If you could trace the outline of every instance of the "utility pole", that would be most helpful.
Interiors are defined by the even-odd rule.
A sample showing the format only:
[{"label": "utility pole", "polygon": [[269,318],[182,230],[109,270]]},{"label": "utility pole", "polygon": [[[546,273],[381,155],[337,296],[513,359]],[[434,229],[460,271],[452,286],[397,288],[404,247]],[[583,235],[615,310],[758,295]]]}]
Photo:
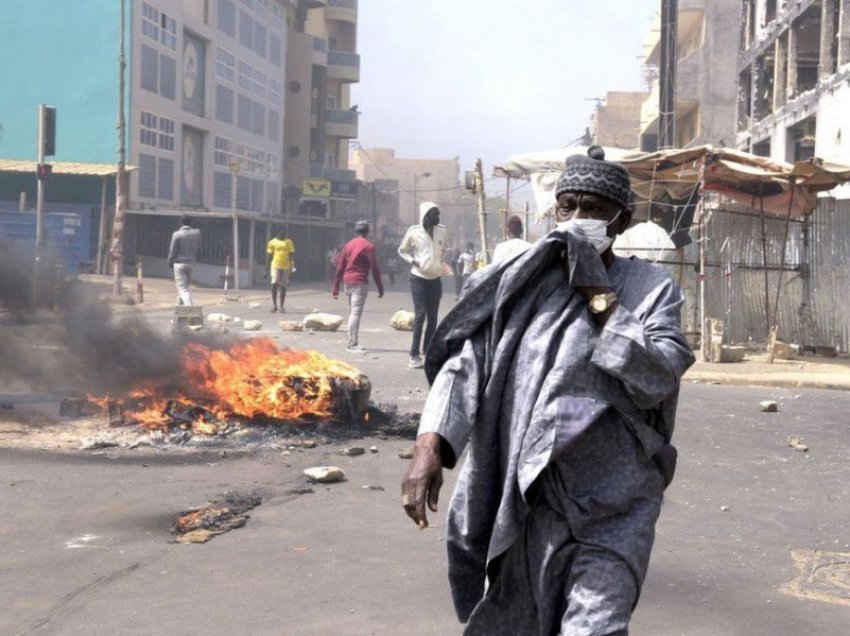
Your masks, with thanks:
[{"label": "utility pole", "polygon": [[477,200],[479,217],[479,229],[481,240],[483,260],[485,265],[489,263],[488,242],[486,229],[486,220],[485,197],[482,159],[476,159],[474,172],[475,184],[475,192],[477,196]]},{"label": "utility pole", "polygon": [[503,235],[506,230],[507,226],[507,221],[511,213],[510,194],[511,196],[511,174],[508,170],[506,177],[505,211],[503,215],[502,222],[502,227]]},{"label": "utility pole", "polygon": [[125,152],[125,131],[126,127],[124,111],[125,77],[126,64],[125,53],[125,8],[126,0],[121,0],[120,7],[119,70],[119,89],[117,129],[118,135],[118,163],[116,175],[116,201],[112,235],[112,243],[110,252],[113,260],[113,296],[118,297],[122,294],[123,272],[123,235],[126,203]]},{"label": "utility pole", "polygon": [[45,246],[44,225],[45,183],[51,172],[51,166],[45,163],[46,156],[55,154],[55,109],[41,104],[38,108],[37,135],[37,189],[35,253],[33,287],[33,305],[38,306],[38,293],[40,285],[41,261]]},{"label": "utility pole", "polygon": [[377,238],[377,184],[373,180],[371,189],[372,197],[372,231],[374,232],[373,237]]},{"label": "utility pole", "polygon": [[524,204],[524,214],[523,235],[522,239],[528,241],[529,234],[528,223],[529,225],[530,207],[527,200]]},{"label": "utility pole", "polygon": [[658,150],[673,148],[675,144],[675,118],[677,69],[678,0],[662,0],[661,11],[660,61],[659,78],[659,117]]},{"label": "utility pole", "polygon": [[233,289],[239,291],[239,222],[237,210],[237,176],[241,166],[237,160],[231,160],[228,165],[231,172],[231,201],[232,233],[233,249],[232,253],[233,267]]}]

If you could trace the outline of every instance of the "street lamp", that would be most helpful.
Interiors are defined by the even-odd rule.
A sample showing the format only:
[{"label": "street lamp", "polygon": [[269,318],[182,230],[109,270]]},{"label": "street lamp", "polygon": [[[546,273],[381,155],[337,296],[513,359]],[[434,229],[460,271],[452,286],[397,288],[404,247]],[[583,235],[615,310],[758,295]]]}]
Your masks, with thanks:
[{"label": "street lamp", "polygon": [[414,174],[413,178],[414,182],[413,199],[414,197],[414,224],[418,223],[419,219],[418,210],[418,196],[417,192],[418,186],[418,179],[421,177],[426,178],[431,177],[432,173],[427,171],[420,174]]},{"label": "street lamp", "polygon": [[238,161],[231,159],[228,164],[231,174],[231,203],[233,242],[233,276],[234,290],[239,290],[239,242],[238,219],[236,203],[237,201],[237,175],[240,170],[240,165]]}]

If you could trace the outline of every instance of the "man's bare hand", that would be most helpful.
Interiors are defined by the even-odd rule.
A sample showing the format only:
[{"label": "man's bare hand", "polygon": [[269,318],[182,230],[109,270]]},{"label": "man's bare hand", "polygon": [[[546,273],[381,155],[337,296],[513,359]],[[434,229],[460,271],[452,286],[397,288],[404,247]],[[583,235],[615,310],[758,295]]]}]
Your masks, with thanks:
[{"label": "man's bare hand", "polygon": [[428,508],[433,512],[437,511],[439,492],[443,482],[440,453],[441,437],[435,433],[424,433],[417,438],[414,450],[414,456],[403,478],[401,486],[402,496],[402,505],[406,513],[417,525],[421,529],[428,527],[425,505],[427,499]]}]

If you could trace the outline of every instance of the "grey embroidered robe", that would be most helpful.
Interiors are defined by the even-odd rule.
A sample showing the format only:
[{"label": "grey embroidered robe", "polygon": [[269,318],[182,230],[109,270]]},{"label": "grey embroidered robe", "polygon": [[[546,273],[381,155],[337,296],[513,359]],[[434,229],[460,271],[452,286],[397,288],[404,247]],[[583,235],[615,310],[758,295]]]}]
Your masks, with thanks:
[{"label": "grey embroidered robe", "polygon": [[[450,581],[457,615],[465,622],[484,595],[488,565],[513,544],[531,507],[525,495],[547,465],[570,452],[571,444],[606,413],[620,418],[652,458],[672,437],[680,377],[695,359],[679,328],[683,295],[664,270],[638,260],[618,258],[608,270],[581,231],[552,232],[515,260],[477,272],[470,280],[463,298],[438,326],[425,364],[431,386],[418,433],[435,432],[443,437],[443,465],[451,469],[469,442],[470,448],[450,505],[447,535]],[[575,287],[611,285],[620,302],[602,330],[596,324]],[[611,538],[609,546],[627,561],[639,582],[643,580],[651,546]],[[561,262],[566,248],[569,274],[565,274]],[[606,546],[606,536],[589,538]]]}]

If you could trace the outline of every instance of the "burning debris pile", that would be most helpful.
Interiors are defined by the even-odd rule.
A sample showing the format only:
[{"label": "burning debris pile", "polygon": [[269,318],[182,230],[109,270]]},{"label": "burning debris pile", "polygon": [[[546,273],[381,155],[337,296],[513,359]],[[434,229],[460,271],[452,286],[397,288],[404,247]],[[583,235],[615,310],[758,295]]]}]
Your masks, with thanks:
[{"label": "burning debris pile", "polygon": [[316,352],[306,352],[283,349],[266,337],[231,344],[222,350],[195,343],[183,345],[178,366],[170,376],[146,379],[123,399],[89,396],[89,400],[109,413],[120,407],[124,420],[135,424],[155,435],[167,435],[179,432],[192,435],[227,435],[239,429],[244,422],[263,423],[298,423],[335,420],[356,424],[365,416],[371,388],[368,378],[346,363],[330,359]]},{"label": "burning debris pile", "polygon": [[170,529],[178,543],[205,543],[215,536],[229,531],[244,526],[250,517],[245,513],[261,504],[261,498],[256,496],[231,493],[224,495],[221,501],[214,502],[208,506],[181,512]]}]

